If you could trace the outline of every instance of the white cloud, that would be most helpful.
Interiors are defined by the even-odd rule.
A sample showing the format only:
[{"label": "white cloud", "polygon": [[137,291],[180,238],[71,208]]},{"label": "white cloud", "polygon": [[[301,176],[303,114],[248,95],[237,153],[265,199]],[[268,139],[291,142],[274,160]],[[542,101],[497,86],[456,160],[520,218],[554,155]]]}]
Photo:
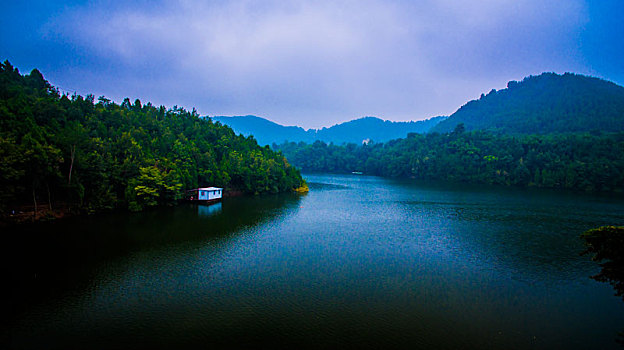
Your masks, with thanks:
[{"label": "white cloud", "polygon": [[101,2],[70,9],[48,27],[59,36],[112,65],[127,67],[119,79],[131,85],[142,79],[132,75],[133,68],[145,76],[145,67],[161,67],[151,78],[154,84],[144,82],[141,86],[153,100],[166,100],[166,96],[184,97],[184,102],[207,114],[258,113],[284,123],[318,126],[366,115],[378,115],[391,119],[420,119],[434,115],[451,113],[465,101],[507,81],[546,70],[578,70],[583,68],[577,53],[575,38],[584,19],[584,10],[578,1],[530,1],[494,0],[462,2],[449,0],[425,1],[248,1],[207,2],[187,0],[183,1],[165,1],[151,7],[127,5],[112,6],[110,2]]}]

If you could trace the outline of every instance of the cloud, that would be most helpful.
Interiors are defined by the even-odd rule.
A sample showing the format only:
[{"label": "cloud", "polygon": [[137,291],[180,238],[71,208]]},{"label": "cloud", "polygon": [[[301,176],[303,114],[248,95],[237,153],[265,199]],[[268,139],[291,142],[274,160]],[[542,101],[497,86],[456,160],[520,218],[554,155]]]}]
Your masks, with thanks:
[{"label": "cloud", "polygon": [[[196,1],[188,0],[126,5],[103,1],[70,8],[47,25],[48,35],[68,43],[109,69],[105,72],[120,84],[107,88],[110,95],[136,92],[156,102],[176,99],[188,107],[196,106],[203,114],[260,114],[283,123],[317,127],[366,115],[376,115],[395,120],[422,119],[434,115],[451,113],[469,98],[474,98],[493,87],[503,87],[506,81],[545,71],[585,70],[578,48],[579,31],[586,19],[585,9],[580,1],[549,1],[488,0],[479,2],[441,1],[388,1],[374,0],[348,1]],[[95,79],[99,67],[84,65]]]}]

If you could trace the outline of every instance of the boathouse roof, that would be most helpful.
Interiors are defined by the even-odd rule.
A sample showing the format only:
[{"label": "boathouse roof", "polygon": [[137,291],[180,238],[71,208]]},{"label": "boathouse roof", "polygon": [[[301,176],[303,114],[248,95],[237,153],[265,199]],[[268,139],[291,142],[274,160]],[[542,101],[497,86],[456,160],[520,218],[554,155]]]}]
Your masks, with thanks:
[{"label": "boathouse roof", "polygon": [[198,188],[195,190],[211,191],[218,190],[222,190],[222,188],[214,187],[207,187],[203,188]]}]

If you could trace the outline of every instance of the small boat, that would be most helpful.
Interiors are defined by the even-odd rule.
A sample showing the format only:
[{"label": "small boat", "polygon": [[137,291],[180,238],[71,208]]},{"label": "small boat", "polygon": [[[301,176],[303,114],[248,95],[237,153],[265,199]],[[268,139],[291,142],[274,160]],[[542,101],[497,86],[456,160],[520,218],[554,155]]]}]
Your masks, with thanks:
[{"label": "small boat", "polygon": [[352,174],[357,175],[362,175],[363,173],[364,172],[357,171],[353,171]]}]

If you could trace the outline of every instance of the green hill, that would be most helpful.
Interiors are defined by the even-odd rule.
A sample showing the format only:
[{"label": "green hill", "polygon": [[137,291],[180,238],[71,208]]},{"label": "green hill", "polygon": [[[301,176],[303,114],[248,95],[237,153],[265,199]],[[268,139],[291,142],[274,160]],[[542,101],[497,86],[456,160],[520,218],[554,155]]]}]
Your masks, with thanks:
[{"label": "green hill", "polygon": [[202,186],[219,186],[236,192],[255,193],[290,191],[304,184],[298,170],[288,164],[283,156],[265,147],[260,147],[253,138],[238,136],[228,127],[216,124],[182,108],[169,109],[126,99],[120,106],[101,96],[96,103],[93,95],[69,97],[61,94],[44,79],[39,71],[34,70],[28,75],[22,75],[7,61],[0,66],[0,203],[0,214],[29,206],[50,209],[60,204],[81,211],[95,211],[107,208],[125,208],[136,210],[151,206],[172,204],[183,197],[186,190]]},{"label": "green hill", "polygon": [[598,131],[611,132],[624,131],[624,87],[597,78],[568,73],[561,75],[553,73],[544,73],[538,76],[529,76],[520,82],[512,81],[507,84],[507,88],[499,91],[493,90],[479,99],[468,102],[446,120],[441,122],[432,129],[433,132],[449,132],[462,122],[467,130],[489,130],[506,133],[539,134]]}]

